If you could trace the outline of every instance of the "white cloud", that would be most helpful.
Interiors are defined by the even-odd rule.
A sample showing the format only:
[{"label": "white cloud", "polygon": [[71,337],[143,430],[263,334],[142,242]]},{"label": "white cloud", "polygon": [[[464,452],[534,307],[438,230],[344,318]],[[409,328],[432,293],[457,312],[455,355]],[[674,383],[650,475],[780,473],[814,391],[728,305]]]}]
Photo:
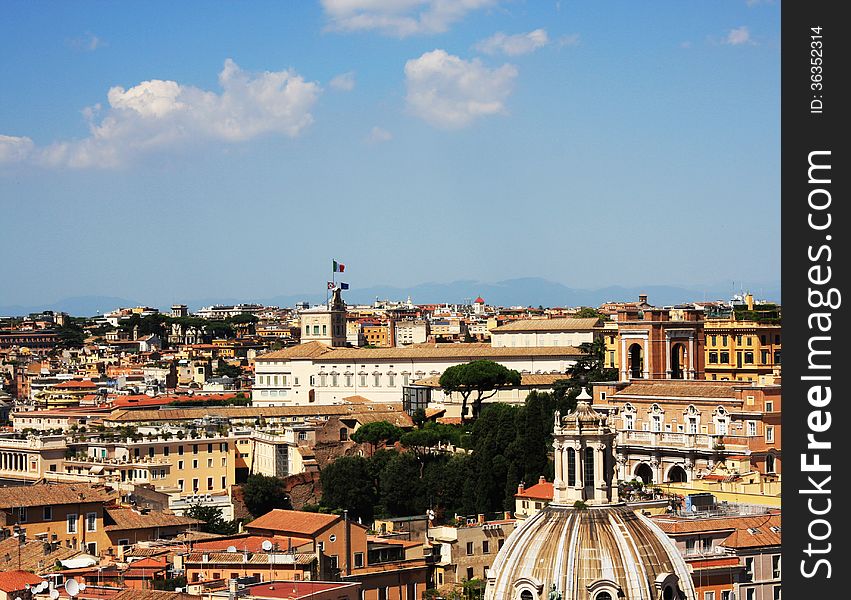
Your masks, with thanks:
[{"label": "white cloud", "polygon": [[83,36],[67,40],[68,45],[72,48],[79,51],[86,51],[90,52],[107,45],[102,39],[90,32],[86,32]]},{"label": "white cloud", "polygon": [[754,44],[750,36],[750,32],[747,26],[740,26],[729,31],[724,39],[723,43],[730,45]]},{"label": "white cloud", "polygon": [[431,34],[444,32],[454,23],[464,18],[469,12],[495,5],[498,0],[321,0],[328,22],[327,29],[348,32],[355,31],[374,30],[387,35],[402,37],[418,34]]},{"label": "white cloud", "polygon": [[392,134],[388,131],[378,126],[374,126],[367,137],[367,141],[371,143],[380,143],[389,141],[393,138]]},{"label": "white cloud", "polygon": [[336,76],[328,83],[330,88],[340,91],[350,91],[354,89],[355,85],[355,72],[351,71]]},{"label": "white cloud", "polygon": [[518,72],[514,66],[508,64],[490,70],[477,59],[467,61],[438,49],[407,61],[405,67],[408,111],[433,125],[444,128],[459,128],[467,125],[477,118],[506,112],[504,103],[511,91]]},{"label": "white cloud", "polygon": [[561,36],[558,41],[558,46],[563,47],[567,46],[572,47],[579,46],[581,42],[580,33],[573,33]]},{"label": "white cloud", "polygon": [[34,147],[33,141],[27,137],[18,137],[14,136],[0,135],[0,164],[7,162],[16,162],[24,160],[31,154]]},{"label": "white cloud", "polygon": [[29,155],[32,160],[49,166],[92,167],[115,167],[125,163],[136,155],[159,150],[167,150],[210,141],[231,143],[244,142],[262,135],[297,136],[313,122],[311,110],[322,90],[317,83],[307,82],[292,70],[254,74],[243,71],[232,59],[227,59],[218,78],[222,91],[218,93],[180,84],[174,81],[156,80],[145,81],[128,89],[118,86],[111,88],[107,94],[109,106],[101,120],[95,121],[102,110],[99,104],[82,110],[85,117],[89,122],[90,135],[82,140],[57,142],[44,148],[31,150]]},{"label": "white cloud", "polygon": [[547,33],[544,29],[537,29],[527,33],[523,33],[512,35],[507,35],[501,32],[496,33],[490,37],[479,42],[474,46],[478,51],[488,54],[494,54],[501,53],[510,56],[516,56],[530,53],[548,44],[549,40]]}]

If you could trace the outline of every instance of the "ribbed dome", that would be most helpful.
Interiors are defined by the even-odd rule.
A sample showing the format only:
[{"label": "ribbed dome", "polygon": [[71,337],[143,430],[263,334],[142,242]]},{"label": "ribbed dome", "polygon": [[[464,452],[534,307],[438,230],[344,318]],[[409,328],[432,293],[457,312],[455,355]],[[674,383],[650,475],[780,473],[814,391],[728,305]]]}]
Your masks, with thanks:
[{"label": "ribbed dome", "polygon": [[565,600],[695,600],[695,593],[687,566],[672,541],[651,521],[623,504],[614,504],[580,509],[564,506],[548,506],[528,519],[512,533],[500,551],[488,575],[485,600],[545,600],[549,598]]}]

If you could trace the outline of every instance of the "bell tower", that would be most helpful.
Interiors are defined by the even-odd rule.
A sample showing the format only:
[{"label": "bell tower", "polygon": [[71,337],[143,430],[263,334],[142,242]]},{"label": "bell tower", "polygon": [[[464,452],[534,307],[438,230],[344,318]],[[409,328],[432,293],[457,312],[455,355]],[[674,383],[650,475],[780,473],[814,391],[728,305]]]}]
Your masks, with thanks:
[{"label": "bell tower", "polygon": [[614,449],[617,431],[608,425],[606,416],[592,409],[590,402],[592,398],[584,388],[578,398],[576,409],[563,418],[557,410],[555,414],[554,431],[554,443],[555,471],[553,504],[571,506],[578,501],[590,505],[599,505],[619,503],[618,488],[614,483],[615,464]]}]

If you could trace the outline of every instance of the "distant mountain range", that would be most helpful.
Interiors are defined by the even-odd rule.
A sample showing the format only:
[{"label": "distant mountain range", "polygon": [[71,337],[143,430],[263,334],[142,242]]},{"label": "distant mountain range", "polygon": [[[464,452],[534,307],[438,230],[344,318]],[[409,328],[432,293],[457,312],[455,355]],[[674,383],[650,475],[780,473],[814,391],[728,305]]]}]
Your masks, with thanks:
[{"label": "distant mountain range", "polygon": [[[369,304],[378,299],[403,300],[410,296],[414,303],[468,303],[480,295],[489,305],[506,306],[594,306],[611,301],[636,301],[639,294],[647,294],[649,303],[659,306],[706,300],[729,300],[733,292],[728,283],[709,284],[705,286],[683,286],[651,285],[640,287],[611,286],[595,289],[574,288],[541,278],[530,277],[493,282],[462,280],[446,283],[428,282],[409,287],[375,286],[360,289],[353,287],[344,293],[345,300],[352,304]],[[63,299],[48,305],[29,305],[0,306],[0,316],[22,315],[47,310],[60,311],[79,316],[90,316],[121,307],[152,305],[167,311],[171,305],[157,305],[143,299],[130,299],[106,296],[80,296]],[[188,304],[190,311],[214,304],[256,303],[285,307],[301,302],[319,303],[325,300],[325,295],[320,293],[306,293],[274,296],[270,298],[201,298],[190,300],[174,299],[175,302]],[[748,289],[757,299],[781,302],[780,282],[753,285]]]}]

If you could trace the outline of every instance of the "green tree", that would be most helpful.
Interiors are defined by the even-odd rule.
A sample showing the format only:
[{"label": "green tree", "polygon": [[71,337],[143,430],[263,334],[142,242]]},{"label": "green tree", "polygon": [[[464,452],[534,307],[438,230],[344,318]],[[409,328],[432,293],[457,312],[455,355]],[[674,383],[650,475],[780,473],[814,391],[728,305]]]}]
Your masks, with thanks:
[{"label": "green tree", "polygon": [[606,319],[606,316],[599,312],[597,309],[589,307],[582,307],[573,315],[575,319],[576,318],[591,318]]},{"label": "green tree", "polygon": [[237,533],[239,525],[237,521],[226,521],[223,517],[221,508],[211,506],[205,506],[198,504],[194,504],[186,512],[186,516],[200,520],[204,523],[201,527],[201,531],[209,533],[228,535]]},{"label": "green tree", "polygon": [[417,408],[411,416],[413,422],[418,428],[422,428],[426,421],[426,413],[424,408],[420,407],[421,408]]},{"label": "green tree", "polygon": [[276,508],[287,509],[292,509],[289,498],[286,494],[282,480],[276,477],[257,474],[250,475],[242,486],[243,498],[248,511],[255,517],[261,516]]},{"label": "green tree", "polygon": [[380,504],[384,512],[392,516],[406,516],[423,513],[427,507],[425,499],[425,489],[422,481],[419,477],[420,469],[420,463],[411,452],[401,452],[390,458],[382,469],[380,477]]},{"label": "green tree", "polygon": [[374,517],[374,507],[377,502],[377,495],[374,475],[371,470],[368,459],[360,456],[340,457],[322,469],[320,476],[322,488],[321,506],[333,509],[348,510],[350,517],[354,519],[361,518],[368,521]]},{"label": "green tree", "polygon": [[458,392],[462,397],[461,415],[462,421],[466,418],[468,399],[475,393],[472,405],[472,415],[474,419],[479,417],[482,401],[493,396],[502,388],[519,385],[521,377],[519,372],[507,368],[495,362],[487,360],[477,360],[469,363],[448,367],[440,377],[439,384],[447,392]]},{"label": "green tree", "polygon": [[394,443],[399,440],[404,431],[400,428],[387,421],[377,421],[365,424],[352,433],[351,439],[357,443],[369,443],[373,455],[378,445],[383,443],[385,445]]},{"label": "green tree", "polygon": [[239,378],[242,374],[242,370],[239,366],[221,362],[215,371],[215,376],[220,377],[226,376],[235,379]]}]

